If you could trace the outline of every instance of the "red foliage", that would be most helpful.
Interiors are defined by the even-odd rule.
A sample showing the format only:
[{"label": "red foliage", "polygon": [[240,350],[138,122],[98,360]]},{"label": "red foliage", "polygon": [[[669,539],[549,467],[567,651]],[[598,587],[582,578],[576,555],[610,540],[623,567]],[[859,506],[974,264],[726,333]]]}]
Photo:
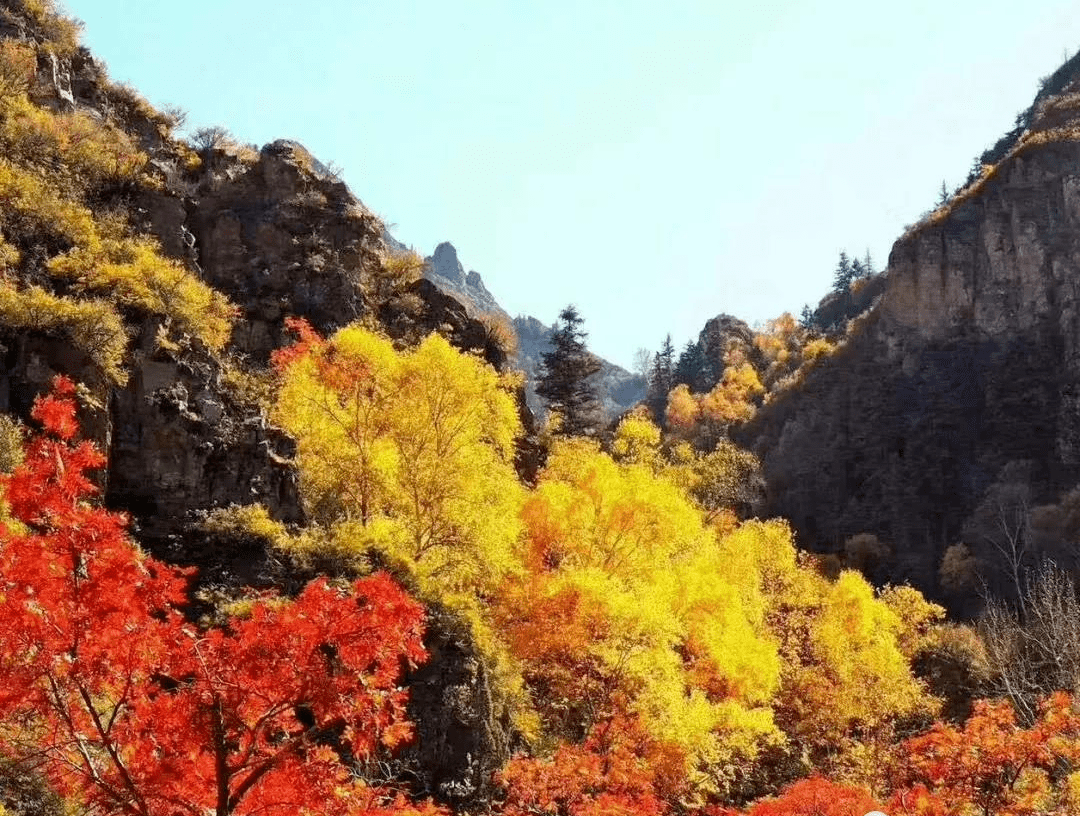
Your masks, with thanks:
[{"label": "red foliage", "polygon": [[278,372],[284,371],[295,362],[309,353],[312,349],[323,345],[325,341],[306,319],[300,318],[287,318],[284,323],[286,329],[298,336],[296,341],[292,345],[275,350],[271,355],[271,365]]},{"label": "red foliage", "polygon": [[142,556],[126,537],[123,517],[86,503],[94,488],[84,472],[104,462],[90,444],[71,442],[77,430],[71,382],[59,379],[52,395],[38,401],[33,413],[47,432],[26,445],[26,461],[13,475],[0,477],[0,489],[24,530],[0,529],[0,753],[15,756],[34,754],[56,789],[104,812],[159,816],[177,814],[293,814],[309,809],[338,814],[406,809],[406,803],[353,781],[343,760],[361,760],[410,738],[411,726],[404,718],[405,692],[397,686],[402,666],[422,661],[423,609],[384,574],[357,581],[346,591],[315,581],[293,601],[257,601],[248,619],[204,632],[185,622],[177,610],[184,601],[185,577],[181,571]]},{"label": "red foliage", "polygon": [[861,816],[877,809],[877,805],[866,790],[830,782],[822,777],[812,777],[794,783],[783,790],[779,797],[757,801],[747,812],[747,816]]},{"label": "red foliage", "polygon": [[1059,692],[1046,700],[1042,707],[1039,720],[1030,728],[1018,727],[1012,706],[1007,701],[980,701],[962,729],[939,723],[927,733],[907,741],[897,781],[899,786],[890,803],[890,813],[924,816],[948,816],[974,809],[985,815],[1023,816],[1044,810],[1050,791],[1050,773],[1063,761],[1074,763],[1080,756],[1080,719],[1074,711],[1069,696]]},{"label": "red foliage", "polygon": [[561,816],[658,816],[665,813],[681,791],[685,759],[677,750],[652,740],[634,719],[622,715],[595,727],[583,745],[561,745],[551,759],[513,758],[501,776],[506,787],[507,798],[503,813],[507,816],[526,814],[551,814]]}]

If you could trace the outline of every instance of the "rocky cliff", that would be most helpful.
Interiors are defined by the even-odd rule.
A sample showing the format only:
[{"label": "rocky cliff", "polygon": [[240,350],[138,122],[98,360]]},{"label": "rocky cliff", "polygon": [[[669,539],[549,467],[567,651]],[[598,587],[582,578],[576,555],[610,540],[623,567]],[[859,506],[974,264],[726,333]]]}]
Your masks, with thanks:
[{"label": "rocky cliff", "polygon": [[851,535],[869,531],[892,546],[890,578],[910,581],[941,598],[954,588],[953,601],[963,607],[975,588],[963,592],[939,570],[947,548],[961,543],[991,586],[1001,584],[1006,560],[1033,562],[1043,552],[1060,560],[1075,559],[1075,542],[1035,535],[1036,513],[1080,480],[1080,71],[1074,60],[1055,76],[1059,93],[1040,96],[1026,118],[1029,124],[995,165],[895,243],[876,304],[849,325],[847,341],[795,387],[771,400],[739,437],[762,456],[769,488],[770,511],[791,518],[804,546],[833,552]]},{"label": "rocky cliff", "polygon": [[[461,348],[477,350],[496,366],[506,365],[505,353],[464,305],[425,280],[388,279],[385,268],[384,227],[359,199],[298,143],[280,140],[259,149],[219,137],[195,150],[172,135],[168,119],[130,89],[110,83],[102,67],[74,40],[75,29],[43,4],[0,2],[0,93],[8,106],[0,120],[4,191],[0,326],[0,411],[26,418],[33,401],[59,373],[83,384],[83,426],[108,456],[108,471],[101,479],[105,504],[129,512],[138,542],[166,560],[198,566],[206,581],[259,586],[282,578],[261,541],[212,540],[197,530],[197,520],[212,508],[260,503],[282,522],[304,522],[289,438],[267,422],[264,406],[270,353],[288,342],[285,319],[300,316],[327,334],[356,319],[379,325],[402,346],[438,330]],[[467,634],[439,617],[428,634],[434,658],[417,682],[417,786],[448,801],[465,802],[489,785],[492,769],[505,760],[509,735]],[[132,246],[148,247],[148,268],[169,270],[184,287],[225,294],[237,310],[231,335],[217,347],[178,327],[170,297],[138,302],[139,280],[87,300],[79,287],[53,275],[49,263],[79,245],[49,222],[85,212],[82,231],[111,228]],[[81,321],[88,311],[120,320],[118,371],[106,371]],[[78,153],[70,133],[113,149],[133,168],[120,178],[112,165],[92,179],[84,171],[95,155]],[[55,196],[53,216],[40,215],[43,198],[18,197],[18,183]],[[451,730],[462,722],[474,727],[466,738]]]},{"label": "rocky cliff", "polygon": [[[510,327],[516,336],[510,364],[526,374],[526,397],[529,408],[538,417],[545,409],[535,390],[544,352],[549,351],[552,328],[532,316],[519,316],[512,319],[487,289],[480,275],[474,271],[466,272],[453,245],[445,241],[437,246],[432,256],[425,259],[426,265],[424,275],[440,289],[465,304],[470,315]],[[613,420],[645,397],[645,384],[643,378],[597,356],[602,371],[592,380],[599,396],[604,416]],[[404,245],[396,243],[397,247],[404,249]]]}]

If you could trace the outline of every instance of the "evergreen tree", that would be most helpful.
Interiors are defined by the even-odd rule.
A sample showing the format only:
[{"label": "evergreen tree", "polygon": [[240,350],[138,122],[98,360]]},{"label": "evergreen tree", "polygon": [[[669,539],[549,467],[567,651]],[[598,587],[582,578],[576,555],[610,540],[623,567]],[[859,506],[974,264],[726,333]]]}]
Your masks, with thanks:
[{"label": "evergreen tree", "polygon": [[710,369],[702,344],[694,341],[689,341],[680,354],[675,366],[672,385],[686,384],[692,392],[703,393],[711,389],[710,376]]},{"label": "evergreen tree", "polygon": [[834,291],[840,294],[844,294],[849,290],[853,277],[853,271],[851,263],[845,251],[841,251],[834,278]]},{"label": "evergreen tree", "polygon": [[864,273],[866,277],[870,277],[877,273],[873,265],[873,261],[869,250],[867,247],[863,262]]},{"label": "evergreen tree", "polygon": [[866,272],[862,262],[857,257],[851,260],[851,270],[852,282],[867,277]]},{"label": "evergreen tree", "polygon": [[587,334],[582,328],[584,322],[574,306],[569,304],[560,314],[551,338],[551,351],[542,354],[542,365],[536,391],[551,411],[560,413],[563,422],[558,432],[565,435],[589,435],[595,431],[600,421],[599,401],[590,379],[602,369],[599,361],[587,351],[585,341]]},{"label": "evergreen tree", "polygon": [[696,359],[698,344],[693,341],[689,341],[681,352],[675,365],[673,380],[673,385],[685,384],[692,387],[696,376]]},{"label": "evergreen tree", "polygon": [[656,352],[653,359],[653,365],[648,377],[646,402],[655,417],[663,417],[668,394],[674,386],[675,353],[670,334],[668,334],[665,339],[660,351]]},{"label": "evergreen tree", "polygon": [[938,207],[944,206],[949,202],[950,198],[946,182],[943,179],[940,187],[938,199],[936,203]]},{"label": "evergreen tree", "polygon": [[817,316],[815,311],[807,303],[802,310],[800,318],[800,326],[806,330],[810,330],[816,327],[817,323]]}]

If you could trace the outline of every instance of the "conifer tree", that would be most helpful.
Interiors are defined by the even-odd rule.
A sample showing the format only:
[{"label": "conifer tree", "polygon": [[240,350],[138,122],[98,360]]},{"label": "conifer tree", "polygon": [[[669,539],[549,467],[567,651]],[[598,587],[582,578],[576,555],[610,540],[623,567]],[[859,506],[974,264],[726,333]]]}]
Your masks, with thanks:
[{"label": "conifer tree", "polygon": [[647,379],[647,386],[646,403],[652,412],[654,417],[662,417],[669,393],[675,385],[675,353],[670,334],[667,334],[661,349],[654,354],[652,366]]},{"label": "conifer tree", "polygon": [[840,294],[846,293],[849,289],[854,275],[851,263],[845,251],[841,251],[837,267],[834,274],[834,291]]},{"label": "conifer tree", "polygon": [[551,411],[559,413],[562,421],[559,432],[565,435],[589,435],[595,431],[600,419],[598,398],[591,380],[601,370],[600,362],[587,350],[585,341],[587,334],[582,328],[584,320],[572,304],[562,310],[551,338],[551,351],[542,354],[542,366],[536,391]]}]

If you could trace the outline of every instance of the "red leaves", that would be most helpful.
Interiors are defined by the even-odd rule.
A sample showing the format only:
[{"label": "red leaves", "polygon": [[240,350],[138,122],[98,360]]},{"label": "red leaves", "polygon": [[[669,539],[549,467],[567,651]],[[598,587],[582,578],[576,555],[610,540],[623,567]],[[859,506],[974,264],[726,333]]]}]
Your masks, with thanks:
[{"label": "red leaves", "polygon": [[88,442],[75,445],[74,385],[59,379],[51,395],[37,401],[34,412],[47,433],[27,443],[25,464],[0,482],[15,519],[27,526],[24,534],[0,529],[0,753],[15,756],[37,753],[47,776],[61,793],[80,797],[107,812],[170,816],[182,809],[224,814],[256,812],[286,815],[309,809],[340,814],[397,809],[382,792],[354,782],[343,760],[361,760],[409,738],[412,726],[405,719],[406,692],[397,686],[403,666],[422,661],[423,609],[384,574],[362,579],[345,589],[314,581],[294,601],[260,600],[249,616],[226,629],[197,630],[176,611],[185,600],[184,572],[141,556],[126,537],[123,517],[85,503],[94,488],[84,473],[104,461]]},{"label": "red leaves", "polygon": [[594,727],[584,745],[562,745],[550,760],[518,757],[512,760],[501,777],[508,791],[504,812],[508,816],[524,814],[549,814],[563,816],[658,816],[667,812],[668,802],[677,799],[682,780],[685,758],[647,736],[635,719],[617,715],[611,720]]},{"label": "red leaves", "polygon": [[811,777],[787,786],[778,798],[760,800],[747,811],[747,816],[860,816],[877,809],[877,805],[866,791],[859,788],[838,784],[819,777]]},{"label": "red leaves", "polygon": [[297,335],[297,341],[290,346],[277,349],[271,353],[271,366],[279,373],[285,370],[298,360],[304,357],[313,349],[325,344],[325,341],[311,325],[307,320],[300,318],[287,318],[284,324],[286,329]]},{"label": "red leaves", "polygon": [[960,813],[973,806],[987,816],[1023,816],[1045,810],[1052,797],[1050,775],[1062,760],[1073,762],[1080,756],[1080,717],[1073,712],[1068,695],[1058,693],[1045,701],[1038,721],[1030,728],[1019,728],[1011,705],[1005,701],[980,701],[962,729],[938,723],[927,733],[909,740],[904,744],[905,752],[897,782],[902,786],[893,796],[890,813],[935,816]]}]

